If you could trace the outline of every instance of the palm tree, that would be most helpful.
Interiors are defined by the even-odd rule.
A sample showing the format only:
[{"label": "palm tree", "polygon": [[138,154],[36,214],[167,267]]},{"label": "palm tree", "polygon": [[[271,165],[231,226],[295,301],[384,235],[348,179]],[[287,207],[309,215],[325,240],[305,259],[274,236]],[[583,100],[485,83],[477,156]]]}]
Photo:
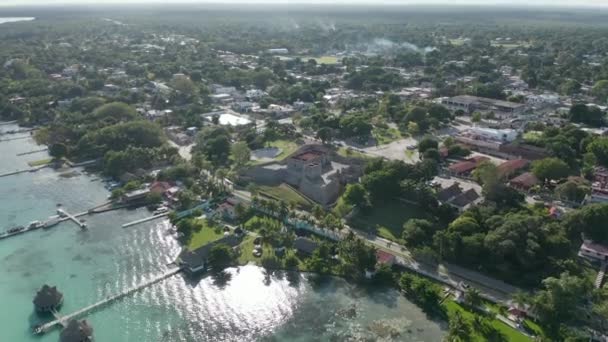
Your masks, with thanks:
[{"label": "palm tree", "polygon": [[288,215],[289,211],[287,203],[285,201],[281,200],[278,204],[278,208],[279,216],[282,220],[283,219]]},{"label": "palm tree", "polygon": [[464,297],[465,301],[464,302],[473,307],[477,307],[481,305],[483,302],[480,291],[473,287],[471,287],[466,290]]},{"label": "palm tree", "polygon": [[471,327],[469,322],[465,319],[464,319],[458,310],[449,320],[449,327],[447,336],[444,339],[445,342],[467,342],[471,340]]}]

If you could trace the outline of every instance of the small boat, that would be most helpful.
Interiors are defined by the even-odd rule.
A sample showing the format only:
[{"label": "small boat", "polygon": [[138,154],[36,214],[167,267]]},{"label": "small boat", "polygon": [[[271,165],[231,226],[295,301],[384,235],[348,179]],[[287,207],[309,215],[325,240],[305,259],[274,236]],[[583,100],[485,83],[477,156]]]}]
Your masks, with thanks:
[{"label": "small boat", "polygon": [[50,228],[56,225],[60,222],[61,222],[59,218],[57,217],[55,217],[50,219],[44,223],[44,227],[42,228]]},{"label": "small boat", "polygon": [[43,227],[44,225],[45,224],[40,221],[32,221],[28,226],[27,228],[30,229],[37,229]]},{"label": "small boat", "polygon": [[170,210],[166,207],[163,206],[159,207],[153,212],[153,215],[159,215],[167,213]]}]

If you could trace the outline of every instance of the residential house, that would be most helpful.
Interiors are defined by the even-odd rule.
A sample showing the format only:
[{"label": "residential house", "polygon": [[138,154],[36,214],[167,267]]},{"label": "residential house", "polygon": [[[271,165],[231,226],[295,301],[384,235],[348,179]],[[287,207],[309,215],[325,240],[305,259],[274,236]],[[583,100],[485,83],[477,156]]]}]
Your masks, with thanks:
[{"label": "residential house", "polygon": [[184,250],[179,256],[176,262],[179,265],[190,275],[196,275],[206,270],[208,265],[208,256],[213,247],[220,244],[224,244],[230,247],[234,248],[240,244],[241,239],[234,235],[228,235],[191,251],[189,250]]},{"label": "residential house", "polygon": [[596,243],[590,240],[584,240],[579,249],[578,255],[585,258],[595,261],[603,262],[608,261],[608,246]]},{"label": "residential house", "polygon": [[310,239],[303,237],[297,237],[294,241],[293,245],[297,252],[298,253],[304,255],[312,255],[313,252],[318,248],[318,244],[314,241]]},{"label": "residential house", "polygon": [[448,166],[448,172],[453,175],[460,176],[467,176],[483,162],[489,160],[489,158],[481,156],[476,156],[463,161],[454,163]]},{"label": "residential house", "polygon": [[396,259],[396,258],[393,254],[386,252],[382,250],[377,250],[376,253],[377,264],[380,265],[386,265],[391,266],[395,263]]},{"label": "residential house", "polygon": [[519,190],[527,192],[531,190],[535,186],[539,184],[539,181],[535,175],[530,172],[526,172],[510,180],[509,183],[510,186]]},{"label": "residential house", "polygon": [[463,211],[467,209],[471,206],[476,204],[480,202],[482,198],[475,190],[471,188],[463,192],[458,182],[456,182],[448,187],[443,189],[437,193],[437,198],[440,203],[449,205],[459,210],[459,211]]},{"label": "residential house", "polygon": [[529,165],[529,161],[524,159],[512,159],[514,160],[509,160],[502,163],[497,167],[497,172],[500,178],[507,179],[511,178],[513,176],[517,173],[525,168]]},{"label": "residential house", "polygon": [[236,213],[235,208],[237,203],[234,200],[228,199],[217,206],[216,213],[222,216],[223,218],[232,220],[236,218]]}]

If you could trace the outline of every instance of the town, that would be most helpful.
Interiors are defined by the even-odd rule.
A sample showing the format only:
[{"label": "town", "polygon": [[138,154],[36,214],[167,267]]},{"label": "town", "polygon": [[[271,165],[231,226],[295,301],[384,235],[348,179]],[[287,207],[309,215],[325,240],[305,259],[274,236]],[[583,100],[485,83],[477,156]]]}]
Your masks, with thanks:
[{"label": "town", "polygon": [[[343,277],[353,282],[395,287],[429,314],[446,319],[448,341],[527,341],[606,340],[608,293],[603,284],[608,258],[608,49],[605,26],[597,26],[583,35],[573,27],[559,27],[559,34],[548,34],[541,26],[467,29],[463,21],[445,28],[419,23],[394,28],[378,21],[359,27],[337,11],[331,24],[307,20],[305,12],[292,14],[299,28],[247,31],[246,16],[222,27],[212,16],[215,10],[202,14],[210,18],[203,31],[189,29],[193,19],[184,13],[183,23],[167,20],[164,30],[133,13],[94,20],[83,30],[74,30],[72,21],[59,22],[60,14],[52,14],[1,29],[0,120],[20,124],[51,157],[30,163],[31,169],[0,174],[0,178],[50,167],[71,178],[84,169],[101,177],[110,193],[102,211],[136,207],[149,207],[150,217],[123,225],[124,229],[151,220],[170,220],[170,232],[183,248],[173,263],[190,278],[220,273],[231,266],[254,264],[270,271],[302,271]],[[53,314],[58,320],[48,326],[64,325],[61,341],[85,341],[94,331],[86,320],[64,320],[58,312],[64,296],[56,286],[44,285],[34,299],[37,312]],[[21,32],[40,34],[48,22],[61,27],[33,40]],[[34,230],[22,226],[9,228],[0,238]],[[58,209],[59,215],[86,228],[85,223]],[[250,25],[264,25],[259,11]],[[15,132],[5,132],[0,138],[9,140]]]}]

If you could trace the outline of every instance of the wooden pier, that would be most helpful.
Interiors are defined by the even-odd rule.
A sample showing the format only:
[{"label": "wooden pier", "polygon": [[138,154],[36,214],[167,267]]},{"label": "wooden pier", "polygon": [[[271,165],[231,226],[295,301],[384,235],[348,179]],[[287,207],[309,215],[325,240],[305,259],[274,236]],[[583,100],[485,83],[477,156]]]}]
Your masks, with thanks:
[{"label": "wooden pier", "polygon": [[87,214],[88,214],[88,212],[78,213],[80,214],[73,215],[63,209],[59,208],[58,207],[57,212],[61,218],[65,218],[71,220],[78,225],[81,229],[85,229],[87,228],[87,224],[77,219],[77,217],[83,216]]},{"label": "wooden pier", "polygon": [[152,285],[175,275],[181,271],[181,268],[173,268],[166,272],[142,283],[134,287],[114,295],[105,298],[97,302],[65,316],[61,316],[57,313],[53,313],[56,319],[52,321],[36,327],[33,332],[36,334],[43,334],[58,326],[67,326],[69,321],[75,319],[102,307],[125,297],[129,295]]},{"label": "wooden pier", "polygon": [[122,225],[122,228],[126,228],[132,226],[146,222],[160,218],[168,216],[169,213],[168,212],[166,213],[160,214],[145,218],[131,222],[127,223]]}]

